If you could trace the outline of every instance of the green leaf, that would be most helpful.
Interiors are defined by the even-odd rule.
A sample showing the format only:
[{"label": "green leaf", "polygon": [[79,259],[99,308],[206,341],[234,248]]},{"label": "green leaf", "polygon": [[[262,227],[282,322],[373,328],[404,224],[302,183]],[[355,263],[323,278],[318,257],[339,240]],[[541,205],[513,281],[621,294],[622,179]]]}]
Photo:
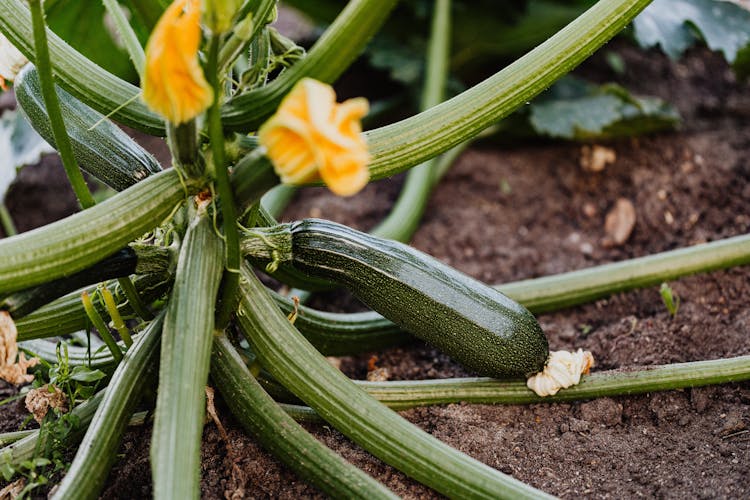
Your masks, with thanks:
[{"label": "green leaf", "polygon": [[750,11],[733,2],[714,0],[654,0],[634,21],[636,39],[642,47],[651,47],[659,45],[672,59],[676,59],[700,37],[704,40],[710,49],[722,52],[728,63],[734,63],[740,51],[747,50],[750,43]]},{"label": "green leaf", "polygon": [[137,81],[137,74],[123,48],[117,45],[105,20],[105,9],[101,0],[48,0],[45,5],[46,17],[50,29],[81,53],[103,68],[123,79],[129,81]]},{"label": "green leaf", "polygon": [[536,132],[547,136],[574,140],[607,138],[643,134],[672,128],[678,124],[679,118],[677,111],[665,102],[653,97],[635,97],[622,87],[612,84],[600,86],[593,85],[567,76],[539,100],[534,102],[530,107],[529,121]]},{"label": "green leaf", "polygon": [[74,367],[71,372],[70,378],[77,381],[84,382],[93,382],[101,379],[107,376],[106,374],[100,370],[96,369],[92,369],[82,365]]},{"label": "green leaf", "polygon": [[15,469],[11,467],[8,463],[4,463],[0,465],[0,473],[5,481],[10,481],[15,474]]},{"label": "green leaf", "polygon": [[53,153],[54,149],[45,142],[23,117],[21,113],[7,110],[0,118],[0,202],[2,201],[8,188],[15,177],[18,170],[25,165],[38,163],[43,154]]}]

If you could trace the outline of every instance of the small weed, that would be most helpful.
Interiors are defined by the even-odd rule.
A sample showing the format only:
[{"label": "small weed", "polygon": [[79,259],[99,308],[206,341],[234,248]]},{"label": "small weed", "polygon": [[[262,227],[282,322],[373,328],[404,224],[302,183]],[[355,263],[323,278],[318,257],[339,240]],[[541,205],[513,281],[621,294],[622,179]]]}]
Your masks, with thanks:
[{"label": "small weed", "polygon": [[593,329],[593,326],[589,324],[579,324],[578,327],[581,332],[581,335],[585,337],[589,335]]},{"label": "small weed", "polygon": [[499,186],[500,190],[503,195],[508,195],[512,193],[512,188],[507,180],[508,179],[502,179],[500,182]]},{"label": "small weed", "polygon": [[666,282],[661,285],[660,289],[660,293],[665,306],[673,318],[676,317],[680,304],[680,298],[674,292],[670,286]]}]

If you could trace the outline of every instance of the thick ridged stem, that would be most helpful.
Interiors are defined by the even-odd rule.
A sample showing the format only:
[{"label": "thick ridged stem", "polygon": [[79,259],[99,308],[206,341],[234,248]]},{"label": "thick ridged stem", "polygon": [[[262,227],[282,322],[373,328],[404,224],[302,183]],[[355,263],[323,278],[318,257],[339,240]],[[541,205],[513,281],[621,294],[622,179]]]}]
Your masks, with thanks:
[{"label": "thick ridged stem", "polygon": [[273,113],[281,100],[301,78],[308,77],[331,84],[355,59],[384,22],[397,0],[352,0],[315,44],[308,54],[268,85],[237,96],[228,102],[222,109],[223,125],[231,130],[246,131],[255,130],[269,116]]},{"label": "thick ridged stem", "polygon": [[122,42],[138,74],[142,79],[145,66],[145,53],[133,29],[119,4],[116,0],[103,0],[103,3],[109,15],[113,21]]},{"label": "thick ridged stem", "polygon": [[447,496],[469,498],[542,498],[546,495],[469,457],[434,438],[373,399],[339,371],[333,367],[297,332],[284,315],[279,312],[265,288],[251,272],[243,270],[241,308],[238,317],[241,326],[266,369],[340,431],[382,460]]},{"label": "thick ridged stem", "polygon": [[[433,158],[409,171],[402,190],[389,215],[372,230],[371,234],[384,238],[404,242],[410,240],[417,228],[424,212],[431,192],[436,180],[436,168],[440,158]],[[421,105],[422,112],[444,101],[445,85],[448,76],[451,34],[451,0],[435,0],[430,39],[427,54],[427,60]]]},{"label": "thick ridged stem", "polygon": [[215,337],[213,348],[211,375],[234,416],[248,432],[259,439],[263,446],[303,478],[316,486],[333,498],[362,498],[375,499],[396,498],[384,486],[345,460],[321,443],[295,422],[263,389],[250,372],[224,334]]},{"label": "thick ridged stem", "polygon": [[108,256],[161,223],[186,196],[185,187],[192,188],[182,184],[176,171],[169,170],[148,178],[113,197],[85,211],[37,229],[0,240],[0,294],[22,289],[61,277],[83,269]]},{"label": "thick ridged stem", "polygon": [[[139,100],[140,89],[108,72],[78,52],[49,29],[47,35],[51,57],[56,63],[55,67],[58,83],[76,97],[98,111],[120,122],[147,133],[163,136],[165,131],[163,119],[147,109],[144,103]],[[0,30],[29,60],[35,60],[31,15],[23,0],[3,0],[0,4]]]},{"label": "thick ridged stem", "polygon": [[[456,403],[489,404],[531,404],[588,400],[601,397],[616,397],[744,381],[750,379],[750,355],[730,358],[643,367],[636,369],[599,371],[583,377],[579,384],[562,390],[553,396],[541,397],[527,388],[525,381],[506,381],[488,378],[457,378],[433,380],[376,382],[356,381],[357,385],[384,404],[393,409],[402,410],[415,407]],[[275,396],[285,401],[295,401],[292,394],[283,392],[278,384],[273,386],[267,381]]]},{"label": "thick ridged stem", "polygon": [[[87,317],[80,300],[80,292],[73,292],[43,307],[28,315],[16,320],[19,341],[48,337],[61,336],[85,329],[87,325]],[[150,302],[164,295],[171,283],[171,275],[166,274],[152,275],[137,278],[134,284],[136,288],[146,302]],[[123,315],[129,315],[133,313],[132,304],[120,288],[113,284],[109,284],[109,288],[114,293],[119,305],[118,308]],[[95,305],[101,314],[106,311],[102,303],[95,300]],[[96,291],[96,287],[92,286],[85,289],[92,294]]]},{"label": "thick ridged stem", "polygon": [[205,411],[205,387],[207,383],[214,327],[214,311],[223,264],[223,250],[220,239],[214,232],[211,219],[203,208],[190,224],[181,248],[175,279],[163,326],[158,392],[151,448],[151,462],[155,498],[176,498],[181,499],[198,498],[200,493],[200,448]]},{"label": "thick ridged stem", "polygon": [[373,159],[370,165],[371,174],[374,179],[390,176],[436,156],[471,138],[533,98],[584,60],[627,25],[651,0],[601,0],[592,7],[545,42],[512,64],[481,83],[443,103],[408,119],[366,133]]},{"label": "thick ridged stem", "polygon": [[156,373],[156,364],[162,321],[160,316],[139,336],[136,344],[129,350],[113,375],[105,391],[104,397],[96,411],[68,472],[58,486],[52,498],[57,499],[80,499],[97,498],[106,480],[110,469],[116,459],[118,450],[123,433],[143,391]]},{"label": "thick ridged stem", "polygon": [[67,133],[62,115],[58,98],[55,88],[52,64],[47,44],[46,29],[42,0],[29,0],[33,29],[36,57],[35,61],[38,70],[42,93],[56,144],[67,176],[81,207],[85,209],[93,206],[95,202],[75,159],[70,140]]},{"label": "thick ridged stem", "polygon": [[496,288],[536,313],[551,311],[588,302],[619,292],[656,285],[677,278],[697,273],[729,268],[750,263],[750,235],[742,235],[713,242],[701,244],[651,255],[551,276],[520,281],[495,286]]}]

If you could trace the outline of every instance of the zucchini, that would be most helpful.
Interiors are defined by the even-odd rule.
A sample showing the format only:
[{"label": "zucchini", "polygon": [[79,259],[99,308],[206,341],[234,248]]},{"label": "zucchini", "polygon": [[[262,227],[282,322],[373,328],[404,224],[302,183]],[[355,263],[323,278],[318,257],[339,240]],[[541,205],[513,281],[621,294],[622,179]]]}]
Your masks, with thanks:
[{"label": "zucchini", "polygon": [[[122,191],[143,179],[162,170],[157,160],[126,134],[110,120],[74,97],[64,90],[58,87],[57,92],[62,113],[75,157],[81,168],[117,191]],[[49,119],[44,102],[36,68],[28,64],[19,74],[14,82],[14,88],[19,106],[34,129],[52,146],[56,147]]]},{"label": "zucchini", "polygon": [[[291,253],[279,227],[270,230],[266,240],[272,244],[275,258],[290,259],[294,267],[313,276],[334,281],[347,287],[357,298],[395,323],[441,350],[465,366],[481,375],[495,377],[513,377],[530,375],[542,369],[548,357],[548,342],[536,319],[527,309],[494,289],[471,278],[404,244],[378,238],[330,221],[307,219],[286,226],[291,236]],[[263,251],[252,247],[258,243],[258,237],[247,236],[252,241],[243,241],[243,250],[255,253],[257,257],[263,257]]]}]

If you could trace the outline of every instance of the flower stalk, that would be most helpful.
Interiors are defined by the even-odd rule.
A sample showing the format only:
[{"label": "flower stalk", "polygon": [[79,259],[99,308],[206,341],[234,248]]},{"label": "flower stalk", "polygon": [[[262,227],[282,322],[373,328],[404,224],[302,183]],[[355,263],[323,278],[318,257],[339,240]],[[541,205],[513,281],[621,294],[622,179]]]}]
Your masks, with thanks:
[{"label": "flower stalk", "polygon": [[71,143],[67,133],[54,83],[52,64],[47,43],[46,24],[41,0],[29,0],[33,29],[36,66],[38,70],[42,93],[52,129],[54,138],[67,176],[80,205],[84,209],[94,206],[95,202],[75,159]]},{"label": "flower stalk", "polygon": [[208,126],[216,186],[219,196],[221,208],[225,241],[226,263],[222,281],[221,298],[218,305],[216,324],[218,330],[223,330],[229,322],[238,302],[237,294],[241,261],[234,194],[230,184],[228,168],[225,158],[224,138],[221,121],[220,109],[222,92],[218,58],[221,36],[213,35],[210,42],[209,48],[207,70],[209,83],[213,89],[214,100],[208,111]]}]

